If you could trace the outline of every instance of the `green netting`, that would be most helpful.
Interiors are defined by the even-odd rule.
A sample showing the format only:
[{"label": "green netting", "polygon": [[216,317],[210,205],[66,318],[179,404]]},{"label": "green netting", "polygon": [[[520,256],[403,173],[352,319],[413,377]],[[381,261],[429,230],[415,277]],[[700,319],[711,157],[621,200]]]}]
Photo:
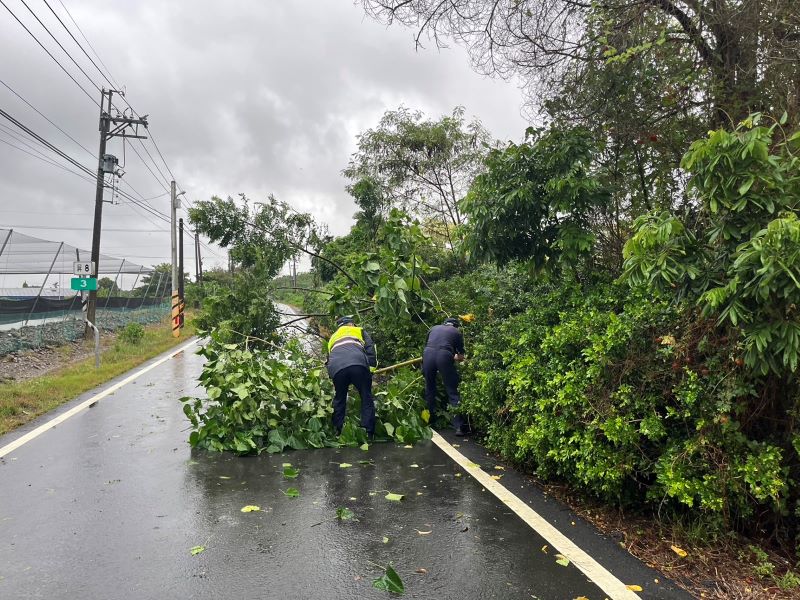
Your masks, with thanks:
[{"label": "green netting", "polygon": [[[73,311],[38,313],[31,315],[29,326],[0,330],[0,356],[22,350],[58,346],[83,338],[85,326],[81,311]],[[170,306],[167,302],[160,305],[127,310],[123,308],[109,309],[98,308],[96,319],[101,332],[110,332],[119,329],[132,322],[137,322],[145,325],[159,322],[169,318]],[[0,315],[0,325],[3,321],[4,316]]]}]

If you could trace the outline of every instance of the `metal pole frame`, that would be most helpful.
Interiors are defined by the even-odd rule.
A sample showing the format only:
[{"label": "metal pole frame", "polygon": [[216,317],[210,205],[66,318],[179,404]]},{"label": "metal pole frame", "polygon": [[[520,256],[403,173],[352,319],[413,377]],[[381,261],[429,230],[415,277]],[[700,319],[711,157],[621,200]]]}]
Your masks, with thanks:
[{"label": "metal pole frame", "polygon": [[3,243],[2,247],[0,249],[0,256],[2,255],[13,233],[13,229],[10,229],[6,238]]},{"label": "metal pole frame", "polygon": [[122,261],[119,268],[114,280],[111,290],[109,291],[109,295],[106,302],[104,306],[104,310],[108,308],[108,304],[110,301],[111,295],[115,286],[120,273],[121,273],[123,267],[126,259],[122,259]]},{"label": "metal pole frame", "polygon": [[43,289],[46,284],[49,277],[52,271],[53,266],[57,260],[64,245],[63,240],[60,244],[51,264],[44,281],[38,292],[37,296],[25,322],[25,326],[27,326],[28,322],[36,307],[41,296]]},{"label": "metal pole frame", "polygon": [[155,273],[155,271],[154,270],[151,276],[147,287],[141,303],[139,308],[142,308],[145,304],[146,298],[153,281]]},{"label": "metal pole frame", "polygon": [[163,297],[159,294],[159,292],[164,275],[164,273],[161,273],[159,279],[156,290],[154,296],[154,298],[159,298]]},{"label": "metal pole frame", "polygon": [[[140,270],[138,273],[132,288],[131,293],[135,288],[142,271],[144,267],[140,265]],[[130,302],[131,296],[129,296],[123,309],[123,311],[126,311]]]}]

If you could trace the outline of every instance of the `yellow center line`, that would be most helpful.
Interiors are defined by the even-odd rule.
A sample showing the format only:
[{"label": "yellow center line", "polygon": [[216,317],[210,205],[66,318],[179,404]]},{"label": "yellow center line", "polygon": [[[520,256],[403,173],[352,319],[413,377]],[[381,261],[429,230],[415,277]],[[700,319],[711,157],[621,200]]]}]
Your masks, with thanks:
[{"label": "yellow center line", "polygon": [[559,530],[504,486],[459,452],[438,433],[434,432],[432,441],[436,445],[483,486],[507,506],[554,548],[570,561],[613,600],[640,600],[639,596],[631,590],[621,581],[573,542]]}]

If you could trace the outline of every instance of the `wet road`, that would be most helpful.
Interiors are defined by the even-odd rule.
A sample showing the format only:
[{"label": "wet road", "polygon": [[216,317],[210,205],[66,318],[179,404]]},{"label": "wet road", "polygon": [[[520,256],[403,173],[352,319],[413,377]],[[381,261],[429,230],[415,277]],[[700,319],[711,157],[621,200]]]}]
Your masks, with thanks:
[{"label": "wet road", "polygon": [[[552,548],[504,504],[430,441],[412,448],[378,443],[365,452],[359,449],[305,451],[246,458],[190,451],[179,397],[193,393],[202,358],[185,351],[0,459],[0,598],[133,598],[137,599],[240,598],[332,600],[358,598],[388,598],[391,594],[372,588],[372,580],[382,575],[378,565],[392,564],[406,585],[406,597],[424,599],[601,599],[609,597],[572,564],[560,565]],[[651,582],[660,576],[620,557],[614,574],[645,587],[644,598],[685,598]],[[620,554],[619,548],[589,532],[602,554]],[[281,470],[286,461],[301,471],[296,479],[286,481]],[[53,415],[0,440],[1,448]],[[354,513],[354,520],[337,521],[336,509],[347,507]],[[388,491],[406,496],[401,503],[385,499]],[[300,490],[298,499],[284,495],[289,486]],[[258,512],[240,512],[245,505],[258,505]],[[193,556],[189,549],[204,545],[205,551]],[[513,472],[502,475],[517,484]]]}]

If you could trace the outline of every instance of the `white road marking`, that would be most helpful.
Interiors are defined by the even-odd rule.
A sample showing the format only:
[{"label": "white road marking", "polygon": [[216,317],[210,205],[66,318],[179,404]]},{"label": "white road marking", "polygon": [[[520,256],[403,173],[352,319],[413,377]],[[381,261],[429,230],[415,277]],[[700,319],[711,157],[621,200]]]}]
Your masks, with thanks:
[{"label": "white road marking", "polygon": [[639,596],[631,590],[621,581],[514,494],[459,452],[440,435],[434,431],[432,440],[436,445],[494,495],[511,509],[529,526],[541,536],[554,548],[568,559],[613,600],[640,600]]},{"label": "white road marking", "polygon": [[181,352],[197,344],[199,340],[195,339],[180,347],[161,359],[129,376],[105,390],[95,395],[65,412],[57,416],[10,443],[0,448],[0,458],[4,457],[40,435],[46,431],[60,424],[81,411],[141,376],[151,370],[159,366]]}]

